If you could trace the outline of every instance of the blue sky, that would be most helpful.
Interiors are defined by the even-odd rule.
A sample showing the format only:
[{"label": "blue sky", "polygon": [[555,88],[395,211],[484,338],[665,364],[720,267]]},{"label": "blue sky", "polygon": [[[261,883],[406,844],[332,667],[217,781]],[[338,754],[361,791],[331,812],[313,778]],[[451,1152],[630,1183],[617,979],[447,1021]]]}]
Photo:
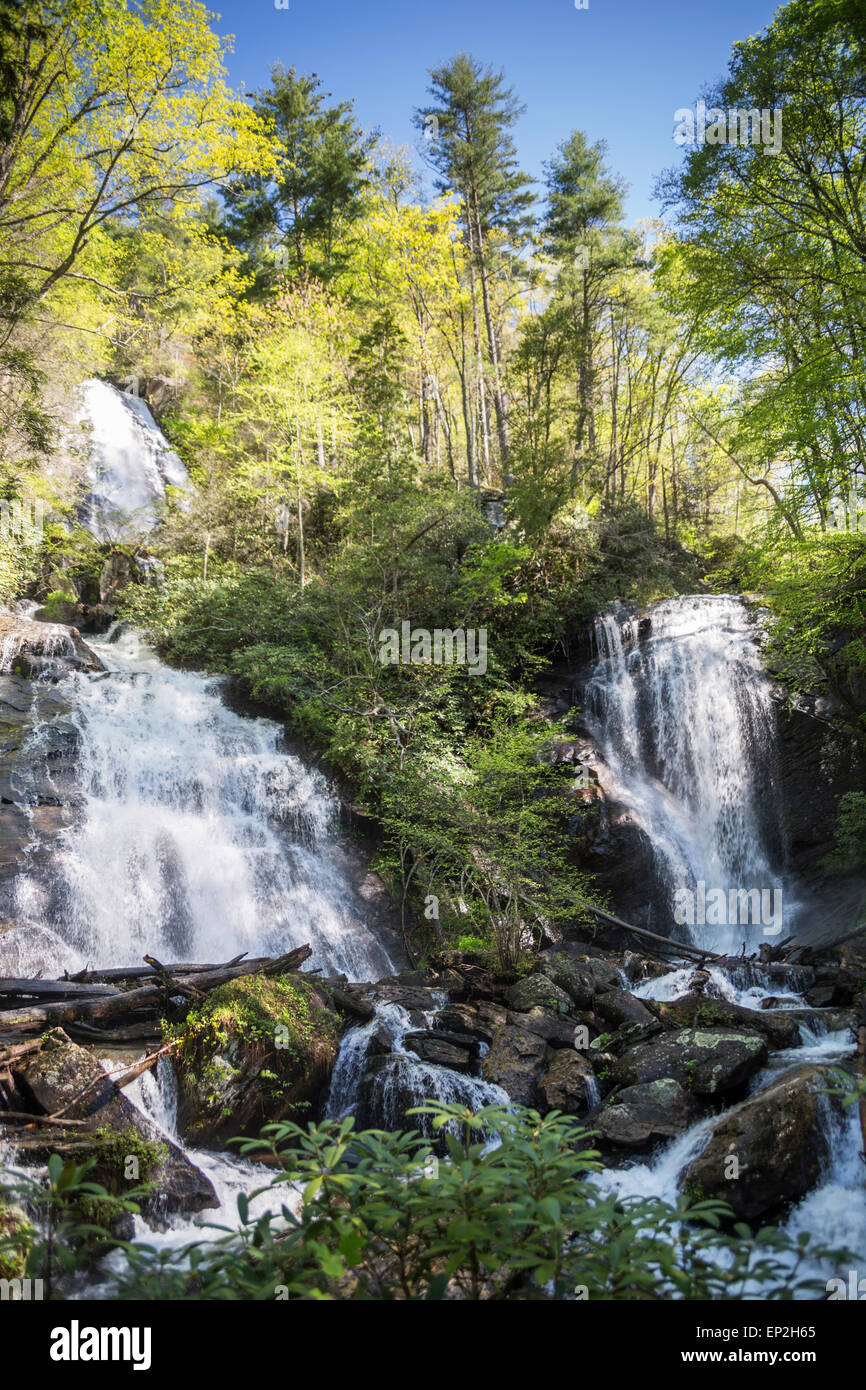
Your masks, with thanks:
[{"label": "blue sky", "polygon": [[778,6],[761,0],[727,0],[721,4],[688,4],[671,0],[589,0],[589,9],[577,11],[572,0],[440,0],[425,4],[404,0],[289,0],[290,9],[276,9],[273,0],[211,0],[220,17],[217,32],[236,34],[228,71],[233,86],[250,90],[266,84],[273,62],[317,73],[335,98],[354,99],[357,117],[365,127],[378,126],[394,144],[418,144],[411,122],[413,108],[424,103],[429,69],[464,49],[504,70],[528,110],[514,132],[521,164],[536,179],[558,142],[576,128],[608,141],[610,165],[631,185],[626,211],[630,220],[659,214],[651,192],[656,174],[683,158],[672,138],[674,110],[694,103],[707,85],[725,73],[733,42],[765,28]]}]

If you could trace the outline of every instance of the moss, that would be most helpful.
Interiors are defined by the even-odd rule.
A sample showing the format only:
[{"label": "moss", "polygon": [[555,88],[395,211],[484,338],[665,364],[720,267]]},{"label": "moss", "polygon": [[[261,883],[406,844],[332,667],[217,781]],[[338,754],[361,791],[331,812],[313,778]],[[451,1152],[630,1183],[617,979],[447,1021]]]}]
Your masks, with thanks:
[{"label": "moss", "polygon": [[251,1123],[246,1110],[262,1118],[281,1114],[286,1107],[295,1110],[309,1105],[307,1090],[321,1084],[336,1056],[340,1019],[325,1007],[321,994],[299,975],[274,976],[246,976],[220,987],[192,1009],[181,1024],[162,1027],[167,1038],[177,1041],[175,1056],[183,1097],[193,1100],[197,1115],[191,1126],[198,1133],[210,1127],[225,1128],[225,1120],[245,1128]]},{"label": "moss", "polygon": [[125,1130],[119,1131],[101,1127],[95,1131],[99,1144],[98,1161],[100,1168],[124,1170],[128,1159],[133,1156],[138,1162],[138,1180],[144,1183],[166,1159],[168,1155],[167,1146],[159,1141],[146,1139],[134,1126]]},{"label": "moss", "polygon": [[180,1067],[197,1067],[234,1041],[238,1041],[254,1052],[261,1051],[263,1068],[260,1074],[266,1080],[275,1079],[277,1074],[264,1066],[265,1057],[306,1062],[312,1062],[321,1040],[336,1041],[337,1029],[334,1017],[317,1002],[313,988],[296,976],[271,977],[256,975],[243,977],[220,987],[211,993],[203,1004],[192,1009],[180,1025],[165,1028],[166,1037],[178,1041],[176,1060]]}]

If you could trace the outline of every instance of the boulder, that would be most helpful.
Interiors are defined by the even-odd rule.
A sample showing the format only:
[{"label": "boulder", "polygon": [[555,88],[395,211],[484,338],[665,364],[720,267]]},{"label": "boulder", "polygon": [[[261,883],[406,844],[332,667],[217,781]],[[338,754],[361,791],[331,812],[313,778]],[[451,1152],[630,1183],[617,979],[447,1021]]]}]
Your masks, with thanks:
[{"label": "boulder", "polygon": [[667,1026],[747,1029],[765,1037],[771,1051],[800,1046],[800,1035],[798,1023],[791,1013],[753,1010],[724,999],[709,998],[699,993],[691,993],[668,1004],[658,1004],[659,1016]]},{"label": "boulder", "polygon": [[508,989],[505,996],[509,1008],[518,1013],[527,1013],[533,1009],[538,1009],[554,1015],[567,1015],[572,1011],[573,1002],[569,994],[557,984],[548,975],[534,974],[519,981]]},{"label": "boulder", "polygon": [[530,1106],[535,1106],[537,1085],[550,1057],[550,1049],[543,1039],[523,1028],[506,1025],[496,1031],[489,1052],[482,1062],[482,1073],[485,1080],[500,1085],[515,1103]]},{"label": "boulder", "polygon": [[590,1061],[576,1051],[561,1049],[554,1054],[550,1065],[537,1082],[537,1101],[539,1110],[544,1113],[553,1109],[574,1115],[587,1113],[597,1101],[599,1092]]},{"label": "boulder", "polygon": [[471,1004],[451,1002],[436,1015],[433,1021],[434,1029],[460,1033],[470,1036],[478,1042],[489,1046],[496,1030],[508,1021],[507,1010],[501,1006],[488,1001],[482,1001]]},{"label": "boulder", "polygon": [[[63,1111],[65,1118],[86,1120],[87,1133],[94,1142],[83,1154],[98,1158],[94,1177],[115,1192],[123,1190],[123,1135],[130,1135],[130,1154],[138,1155],[143,1145],[162,1158],[146,1176],[155,1187],[154,1195],[141,1202],[143,1214],[161,1216],[172,1212],[193,1212],[220,1206],[210,1180],[190,1162],[186,1155],[128,1100],[109,1078],[94,1055],[71,1041],[60,1028],[47,1033],[42,1048],[15,1061],[11,1067],[15,1086],[27,1107],[42,1115]],[[45,1126],[35,1138],[50,1153],[52,1131]],[[112,1171],[105,1173],[106,1163],[100,1160],[100,1150],[105,1146],[112,1155]],[[76,1146],[82,1137],[78,1129],[72,1136]],[[66,1142],[70,1136],[69,1130],[58,1131]]]},{"label": "boulder", "polygon": [[631,1086],[666,1078],[673,1078],[695,1095],[712,1096],[731,1091],[742,1085],[767,1062],[768,1050],[765,1039],[758,1034],[728,1029],[685,1029],[652,1039],[626,1051],[613,1065],[612,1078],[614,1085]]},{"label": "boulder", "polygon": [[597,1132],[600,1145],[638,1150],[659,1141],[683,1134],[695,1120],[698,1108],[694,1097],[676,1080],[665,1078],[621,1089],[593,1119],[592,1126]]},{"label": "boulder", "polygon": [[749,1221],[763,1216],[787,1202],[799,1200],[816,1184],[829,1154],[829,1143],[821,1112],[830,1099],[820,1093],[831,1083],[826,1067],[807,1065],[787,1074],[719,1118],[702,1153],[689,1164],[681,1178],[681,1188],[697,1197],[716,1197],[728,1203],[738,1218]]},{"label": "boulder", "polygon": [[618,988],[603,991],[596,996],[595,1010],[607,1024],[615,1028],[631,1024],[648,1025],[656,1022],[655,1016],[641,1001],[627,991]]},{"label": "boulder", "polygon": [[406,1049],[414,1053],[424,1061],[460,1072],[471,1072],[474,1068],[474,1061],[478,1051],[478,1046],[474,1039],[466,1035],[431,1031],[407,1032],[402,1039]]},{"label": "boulder", "polygon": [[573,1048],[575,1044],[575,1034],[577,1025],[560,1017],[555,1017],[541,1009],[535,1008],[526,1013],[507,1012],[507,1024],[522,1028],[542,1038],[553,1048]]},{"label": "boulder", "polygon": [[[597,989],[608,987],[600,981],[607,978],[603,970],[596,971],[595,964],[586,957],[579,961],[565,951],[554,953],[542,959],[538,967],[538,971],[554,982],[568,994],[578,1009],[587,1009],[592,1007],[594,995]],[[615,983],[619,985],[619,976],[615,973]]]},{"label": "boulder", "polygon": [[179,1044],[174,1056],[178,1077],[178,1125],[182,1136],[203,1146],[222,1147],[235,1136],[256,1136],[264,1125],[288,1119],[304,1122],[319,1117],[337,1056],[341,1023],[338,1015],[328,1008],[326,997],[301,975],[279,976],[247,975],[219,987],[194,1007],[174,1032]]}]

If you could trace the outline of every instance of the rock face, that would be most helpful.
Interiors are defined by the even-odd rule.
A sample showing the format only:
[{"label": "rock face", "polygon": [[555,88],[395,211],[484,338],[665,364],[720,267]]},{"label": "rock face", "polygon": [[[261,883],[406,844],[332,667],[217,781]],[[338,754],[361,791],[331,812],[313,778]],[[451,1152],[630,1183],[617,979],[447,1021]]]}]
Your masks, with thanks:
[{"label": "rock face", "polygon": [[[220,1205],[209,1179],[118,1090],[93,1055],[70,1040],[60,1028],[48,1033],[40,1051],[23,1056],[11,1069],[15,1085],[27,1108],[43,1115],[63,1110],[66,1118],[87,1120],[87,1134],[95,1136],[97,1130],[108,1132],[115,1171],[104,1173],[105,1163],[98,1164],[94,1177],[116,1192],[123,1190],[122,1136],[128,1133],[151,1145],[160,1145],[166,1156],[146,1177],[154,1186],[154,1194],[141,1203],[145,1215],[161,1216],[173,1212],[194,1212]],[[35,1139],[50,1152],[52,1131],[46,1127]],[[98,1141],[84,1153],[99,1158],[100,1146]],[[64,1129],[61,1136],[68,1141],[69,1131]]]},{"label": "rock face", "polygon": [[287,1119],[303,1122],[318,1117],[338,1052],[339,1021],[324,996],[299,975],[281,977],[246,976],[218,988],[190,1013],[178,1030],[179,1046],[176,1056],[179,1086],[178,1123],[182,1135],[200,1146],[223,1146],[229,1138],[241,1135],[257,1136],[263,1125]]},{"label": "rock face", "polygon": [[695,1095],[713,1096],[737,1089],[765,1064],[768,1054],[766,1040],[755,1034],[722,1029],[714,1030],[686,1029],[653,1039],[629,1050],[614,1063],[613,1080],[615,1085],[632,1086],[671,1077]]},{"label": "rock face", "polygon": [[573,1050],[561,1049],[555,1053],[552,1062],[537,1082],[537,1094],[538,1106],[541,1111],[558,1110],[568,1114],[585,1114],[594,1104],[598,1095],[598,1089],[591,1064],[584,1056]]},{"label": "rock face", "polygon": [[680,1183],[686,1191],[727,1201],[737,1217],[750,1221],[806,1194],[816,1183],[829,1153],[829,1143],[822,1120],[822,1109],[830,1100],[820,1094],[829,1085],[826,1068],[808,1065],[790,1073],[719,1118],[706,1148],[687,1168]]},{"label": "rock face", "polygon": [[667,1078],[625,1088],[617,1093],[592,1120],[592,1127],[598,1131],[599,1141],[603,1146],[639,1150],[659,1141],[683,1134],[695,1120],[698,1109],[694,1097],[675,1080]]},{"label": "rock face", "polygon": [[497,1030],[488,1053],[482,1064],[482,1073],[485,1080],[502,1086],[514,1102],[534,1108],[537,1101],[537,1084],[546,1068],[551,1050],[542,1038],[519,1027],[507,1025]]}]

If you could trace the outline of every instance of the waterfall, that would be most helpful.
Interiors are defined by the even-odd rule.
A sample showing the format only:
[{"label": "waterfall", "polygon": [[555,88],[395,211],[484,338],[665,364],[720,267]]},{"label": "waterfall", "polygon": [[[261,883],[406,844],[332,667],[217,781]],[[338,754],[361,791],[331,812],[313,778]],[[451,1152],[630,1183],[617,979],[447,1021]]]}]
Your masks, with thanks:
[{"label": "waterfall", "polygon": [[[376,979],[396,968],[388,952],[367,927],[334,831],[337,808],[322,776],[283,749],[280,725],[235,714],[220,700],[220,681],[164,667],[135,634],[127,632],[116,642],[93,642],[109,672],[97,677],[77,673],[63,684],[69,710],[58,717],[77,733],[77,783],[72,798],[78,818],[60,837],[47,869],[21,873],[3,889],[2,913],[16,925],[0,937],[0,968],[13,974],[138,964],[146,952],[168,962],[227,960],[240,953],[276,955],[310,941],[315,966],[356,979]],[[31,735],[37,758],[40,730]]]},{"label": "waterfall", "polygon": [[146,402],[135,395],[125,393],[98,379],[92,379],[83,384],[81,407],[76,418],[79,425],[89,430],[87,449],[87,472],[90,491],[85,505],[83,521],[89,530],[101,540],[127,540],[151,530],[157,522],[169,486],[185,490],[189,487],[188,473],[180,458],[170,447],[156,424]]},{"label": "waterfall", "polygon": [[[350,1030],[343,1039],[332,1079],[326,1114],[338,1119],[356,1112],[366,1086],[364,1100],[376,1127],[399,1130],[411,1125],[426,1133],[430,1131],[424,1116],[406,1117],[407,1109],[430,1100],[446,1104],[461,1104],[474,1111],[489,1105],[510,1106],[510,1100],[505,1090],[497,1085],[424,1061],[404,1045],[403,1038],[414,1027],[410,1013],[400,1005],[386,1001],[377,1001],[374,1018]],[[367,1076],[372,1042],[377,1032],[388,1038],[392,1053],[368,1081]],[[436,1010],[422,1016],[427,1027],[445,1001],[444,995]]]},{"label": "waterfall", "polygon": [[610,611],[599,618],[595,630],[597,660],[584,691],[584,718],[603,762],[597,772],[607,797],[626,806],[648,845],[652,876],[656,929],[719,951],[738,951],[744,939],[752,950],[763,940],[781,940],[797,909],[784,867],[783,837],[777,814],[774,781],[775,718],[769,682],[763,672],[754,624],[740,598],[692,596],[659,602],[639,625],[631,618]]}]

